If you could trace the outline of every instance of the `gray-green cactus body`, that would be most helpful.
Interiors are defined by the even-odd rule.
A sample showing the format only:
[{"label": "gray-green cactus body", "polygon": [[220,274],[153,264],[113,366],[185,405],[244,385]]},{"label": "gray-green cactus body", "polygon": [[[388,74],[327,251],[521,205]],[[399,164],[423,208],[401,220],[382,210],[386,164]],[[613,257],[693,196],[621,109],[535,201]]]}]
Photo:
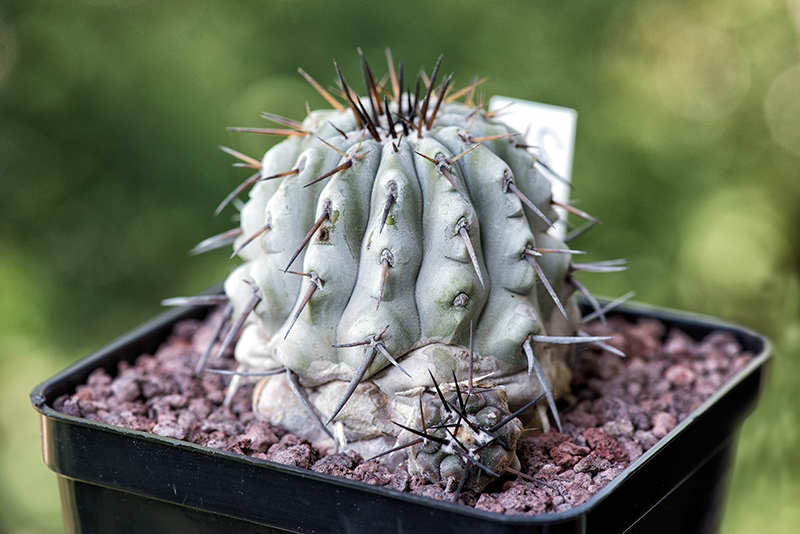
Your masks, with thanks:
[{"label": "gray-green cactus body", "polygon": [[[422,256],[422,195],[413,162],[414,155],[408,144],[401,145],[396,152],[391,143],[383,146],[381,165],[376,174],[372,190],[371,209],[367,231],[363,235],[358,280],[339,323],[337,335],[341,343],[360,341],[378,333],[388,326],[391,331],[384,341],[384,347],[390,354],[401,354],[411,349],[420,339],[420,321],[415,294],[408,289],[414,287],[419,273]],[[362,347],[344,347],[340,349],[341,359],[355,370],[365,356]],[[377,355],[364,376],[370,376],[387,365],[384,355]],[[387,220],[383,220],[387,196],[394,198]]]},{"label": "gray-green cactus body", "polygon": [[[350,109],[312,112],[291,137],[271,149],[262,160],[261,177],[241,211],[241,236],[235,244],[244,263],[226,279],[225,290],[239,318],[247,313],[254,294],[260,300],[248,317],[235,356],[249,370],[285,368],[298,379],[310,404],[324,422],[331,417],[339,439],[391,444],[400,431],[392,422],[413,421],[419,395],[431,387],[431,375],[440,384],[466,379],[472,358],[474,376],[488,376],[513,411],[548,390],[565,391],[571,375],[564,361],[568,346],[548,343],[546,336],[574,336],[580,315],[571,294],[569,253],[539,254],[537,248],[567,250],[550,226],[558,217],[552,205],[549,180],[535,167],[536,160],[509,129],[479,108],[438,99],[435,91],[412,106],[410,94],[396,94],[386,110],[374,86],[364,105],[353,103]],[[292,394],[284,376],[263,377],[253,403],[267,420],[291,422],[291,432],[326,439],[298,401],[279,397]],[[529,345],[544,375],[532,374]]]},{"label": "gray-green cactus body", "polygon": [[[310,243],[302,263],[302,271],[311,276],[302,278],[303,282],[293,310],[273,337],[271,344],[274,348],[276,360],[314,383],[316,374],[327,376],[328,362],[337,363],[341,358],[334,346],[337,342],[336,331],[343,313],[356,285],[361,246],[367,223],[372,182],[363,179],[365,175],[374,175],[380,161],[381,146],[366,140],[361,147],[351,146],[343,160],[358,155],[364,156],[358,163],[330,178],[318,197],[314,219],[324,221]],[[316,288],[307,303],[303,306],[305,297],[311,288]],[[283,276],[297,276],[287,273]]]},{"label": "gray-green cactus body", "polygon": [[[423,339],[429,342],[438,342],[447,344],[466,345],[468,341],[470,320],[477,318],[486,299],[486,291],[482,288],[478,274],[471,261],[470,253],[461,234],[462,227],[469,235],[479,236],[479,224],[475,209],[467,196],[465,183],[459,169],[455,167],[449,171],[453,184],[437,170],[434,164],[419,154],[435,160],[439,156],[450,159],[454,156],[442,145],[433,139],[427,137],[418,141],[415,149],[418,178],[422,187],[424,207],[422,221],[424,230],[422,263],[415,290],[421,324]],[[481,271],[486,273],[479,239],[473,239],[472,243]]]},{"label": "gray-green cactus body", "polygon": [[[534,288],[536,277],[532,266],[524,261],[525,249],[533,245],[534,239],[529,222],[524,215],[521,200],[507,191],[506,181],[511,179],[512,175],[508,165],[489,149],[483,146],[477,146],[457,162],[465,175],[481,176],[469,183],[469,194],[481,201],[475,203],[475,208],[482,223],[480,230],[480,240],[483,245],[492,290],[480,319],[476,333],[476,346],[479,353],[496,358],[509,364],[521,366],[526,362],[520,346],[527,336],[541,331],[540,312]],[[460,154],[472,146],[459,137],[457,127],[448,127],[435,134],[454,151]]]}]

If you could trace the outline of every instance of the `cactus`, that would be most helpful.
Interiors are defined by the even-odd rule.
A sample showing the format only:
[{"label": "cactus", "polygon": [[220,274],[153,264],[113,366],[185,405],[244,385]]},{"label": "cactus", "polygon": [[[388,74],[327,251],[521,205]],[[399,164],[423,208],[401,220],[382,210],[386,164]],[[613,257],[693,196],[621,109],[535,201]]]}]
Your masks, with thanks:
[{"label": "cactus", "polygon": [[[259,161],[230,149],[226,151],[257,172],[222,201],[217,213],[250,186],[249,200],[240,208],[240,227],[200,244],[199,251],[230,243],[244,262],[229,275],[224,285],[233,324],[219,351],[223,352],[242,331],[234,353],[241,366],[238,377],[259,376],[253,404],[259,415],[323,446],[348,445],[371,457],[394,451],[408,452],[410,471],[453,486],[479,488],[500,471],[518,468],[514,448],[522,426],[512,411],[536,405],[540,425],[549,426],[547,409],[560,430],[555,400],[568,389],[571,376],[567,361],[571,343],[603,341],[579,333],[580,315],[573,294],[577,289],[598,305],[572,275],[575,270],[618,270],[619,264],[573,264],[567,244],[552,231],[558,216],[551,194],[552,173],[518,137],[475,100],[476,81],[459,91],[451,91],[452,74],[437,87],[441,56],[429,78],[417,76],[414,91],[405,88],[402,61],[397,70],[388,51],[390,89],[379,85],[363,55],[361,64],[367,96],[356,96],[336,64],[341,102],[300,70],[334,109],[310,112],[302,123],[264,113],[285,129],[235,128],[231,130],[287,136]],[[560,205],[574,213],[595,220],[569,206]]]}]

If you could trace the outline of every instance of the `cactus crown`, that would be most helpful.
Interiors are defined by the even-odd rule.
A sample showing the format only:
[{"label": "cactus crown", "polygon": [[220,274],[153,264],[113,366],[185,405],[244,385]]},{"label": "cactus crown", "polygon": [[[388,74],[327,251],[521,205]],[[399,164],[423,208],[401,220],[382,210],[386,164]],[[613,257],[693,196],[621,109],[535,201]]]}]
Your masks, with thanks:
[{"label": "cactus crown", "polygon": [[[310,112],[302,123],[264,113],[285,129],[233,128],[238,131],[288,136],[259,161],[224,148],[257,172],[226,197],[217,212],[250,186],[249,200],[242,206],[240,228],[202,243],[201,250],[233,241],[235,253],[245,260],[227,279],[224,286],[236,321],[220,351],[243,329],[235,356],[250,373],[269,375],[256,390],[255,407],[266,417],[291,426],[292,417],[280,395],[278,381],[301,398],[304,412],[338,425],[339,441],[393,440],[400,430],[391,422],[401,420],[425,426],[425,414],[416,414],[415,400],[438,381],[443,383],[472,371],[489,376],[502,393],[476,395],[486,413],[463,413],[479,420],[489,412],[506,413],[543,393],[559,426],[554,398],[568,387],[570,374],[565,361],[567,345],[586,338],[575,335],[580,319],[572,293],[584,289],[571,274],[576,270],[566,243],[551,231],[557,218],[547,168],[524,143],[474,96],[479,80],[460,90],[451,92],[452,73],[437,87],[441,56],[429,78],[418,75],[413,90],[407,89],[401,62],[397,70],[387,50],[390,89],[377,82],[367,61],[361,55],[366,97],[362,99],[348,86],[337,63],[339,100],[300,70],[334,109]],[[414,458],[427,458],[428,437],[421,451],[411,453]],[[464,468],[458,461],[443,469]],[[433,417],[446,426],[446,416]]]}]

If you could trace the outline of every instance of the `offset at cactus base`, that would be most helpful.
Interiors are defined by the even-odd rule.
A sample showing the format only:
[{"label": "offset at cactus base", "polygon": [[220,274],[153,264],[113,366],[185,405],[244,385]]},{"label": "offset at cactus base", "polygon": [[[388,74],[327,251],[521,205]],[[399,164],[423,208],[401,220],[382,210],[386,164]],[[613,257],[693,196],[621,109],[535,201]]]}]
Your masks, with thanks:
[{"label": "offset at cactus base", "polygon": [[[258,161],[225,148],[257,172],[220,205],[252,185],[248,200],[240,210],[240,228],[211,241],[220,244],[235,236],[234,249],[244,261],[226,280],[225,291],[232,307],[233,326],[224,346],[242,329],[235,353],[243,372],[265,374],[256,387],[253,406],[262,417],[329,449],[345,442],[367,458],[413,441],[430,442],[425,410],[455,410],[458,415],[446,429],[459,453],[474,459],[426,468],[412,460],[412,468],[435,480],[460,481],[454,473],[466,464],[486,462],[499,466],[514,466],[513,445],[506,459],[488,460],[488,446],[461,447],[470,399],[490,404],[500,419],[541,396],[538,424],[548,425],[546,407],[558,425],[555,398],[567,391],[571,375],[566,359],[573,343],[603,341],[577,335],[580,315],[572,293],[583,288],[572,275],[577,270],[567,246],[552,230],[557,217],[545,168],[520,138],[474,101],[475,83],[460,91],[449,91],[452,75],[436,86],[441,57],[427,82],[418,80],[413,91],[404,87],[402,64],[396,70],[389,54],[389,88],[380,87],[362,56],[366,95],[361,99],[349,88],[337,66],[342,104],[301,70],[334,109],[310,112],[302,123],[264,114],[288,129],[238,128],[234,130],[288,136]],[[502,394],[485,394],[494,387]]]}]

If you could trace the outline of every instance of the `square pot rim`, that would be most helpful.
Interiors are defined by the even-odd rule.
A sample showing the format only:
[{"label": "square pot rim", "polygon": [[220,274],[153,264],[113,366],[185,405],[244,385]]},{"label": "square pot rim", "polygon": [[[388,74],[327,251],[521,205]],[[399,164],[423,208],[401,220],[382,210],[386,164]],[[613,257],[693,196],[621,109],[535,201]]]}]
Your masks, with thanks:
[{"label": "square pot rim", "polygon": [[[695,424],[709,409],[732,391],[746,378],[761,370],[772,356],[771,343],[767,338],[747,328],[709,316],[639,303],[625,303],[607,314],[628,317],[657,318],[668,326],[689,325],[709,330],[721,330],[733,333],[744,349],[754,353],[754,358],[666,435],[603,488],[582,504],[564,512],[542,514],[534,516],[501,514],[382,487],[247,456],[137,430],[129,429],[65,414],[57,411],[50,405],[57,396],[54,391],[57,385],[76,373],[86,376],[117,351],[156,327],[166,324],[172,325],[180,319],[203,315],[211,306],[180,307],[163,313],[76,362],[33,388],[30,395],[33,406],[40,414],[43,430],[45,418],[58,423],[92,429],[205,456],[303,479],[313,480],[325,485],[343,488],[380,497],[392,501],[397,500],[445,512],[510,526],[531,526],[585,521],[586,516],[644,467],[661,451]],[[42,441],[45,463],[57,474],[71,478],[70,473],[62,473],[52,458],[47,457],[43,434]]]}]

